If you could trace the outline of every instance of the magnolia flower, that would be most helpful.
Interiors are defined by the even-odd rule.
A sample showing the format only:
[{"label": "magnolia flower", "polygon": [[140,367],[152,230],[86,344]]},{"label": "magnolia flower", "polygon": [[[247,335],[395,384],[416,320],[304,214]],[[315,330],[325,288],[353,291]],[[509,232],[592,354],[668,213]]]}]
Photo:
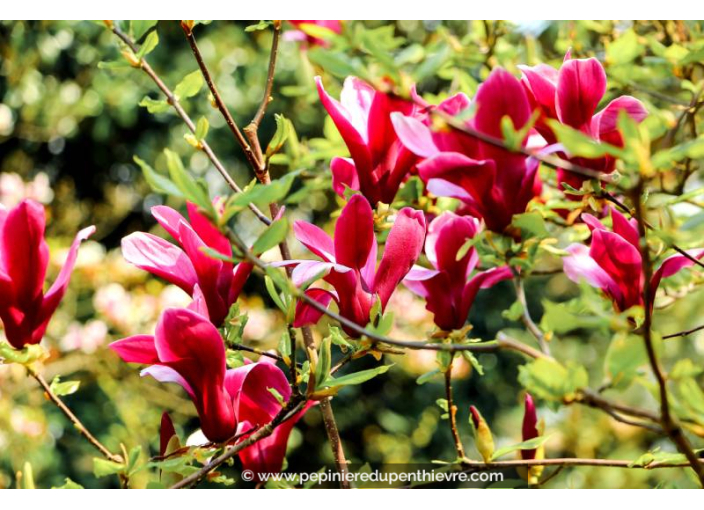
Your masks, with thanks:
[{"label": "magnolia flower", "polygon": [[[630,96],[621,96],[612,100],[604,109],[596,113],[596,110],[606,91],[607,85],[606,73],[598,60],[594,58],[584,59],[572,59],[569,51],[559,71],[545,64],[541,64],[534,67],[519,66],[523,74],[521,81],[528,95],[532,107],[541,113],[536,125],[536,129],[550,145],[558,143],[556,137],[546,120],[553,119],[582,132],[595,140],[617,146],[623,146],[623,139],[617,128],[619,112],[626,112],[635,122],[641,122],[647,115],[647,111],[640,101]],[[615,167],[615,160],[609,155],[597,159],[569,158],[573,163],[605,173],[611,173]],[[588,176],[558,170],[558,181],[579,189]],[[569,198],[579,198],[568,194]]]},{"label": "magnolia flower", "polygon": [[[242,434],[240,441],[244,441],[249,436],[247,432],[270,422],[283,408],[276,396],[280,396],[283,402],[289,401],[291,390],[284,372],[269,358],[263,356],[258,363],[250,363],[228,372],[227,386],[233,397],[236,416],[239,423],[238,434]],[[244,468],[256,474],[265,473],[276,473],[281,470],[290,433],[297,422],[315,402],[308,402],[299,412],[276,427],[271,435],[260,440],[240,452],[239,456]]]},{"label": "magnolia flower", "polygon": [[[370,311],[378,296],[383,310],[396,287],[409,271],[421,252],[425,231],[425,220],[422,212],[407,208],[400,210],[388,236],[381,260],[377,268],[377,242],[374,232],[373,212],[369,204],[361,195],[354,195],[342,211],[335,228],[334,242],[320,227],[298,220],[294,225],[294,232],[298,240],[323,261],[306,260],[288,261],[280,265],[296,265],[292,277],[294,284],[299,285],[321,278],[333,286],[336,292],[318,288],[308,289],[307,294],[326,306],[334,299],[337,303],[341,315],[361,326],[366,326],[370,320]],[[302,302],[298,305],[294,327],[316,323],[322,317],[320,312]],[[360,336],[356,332],[342,326],[352,336]]]},{"label": "magnolia flower", "polygon": [[311,45],[315,45],[324,47],[328,47],[328,42],[310,33],[312,31],[307,27],[313,27],[317,30],[322,29],[339,35],[342,31],[342,24],[340,20],[288,20],[290,24],[294,26],[297,30],[288,31],[285,35],[286,39],[294,41],[304,41]]},{"label": "magnolia flower", "polygon": [[400,186],[417,161],[416,157],[401,144],[393,129],[390,116],[394,111],[404,115],[411,115],[415,109],[413,103],[376,90],[365,82],[355,77],[349,77],[345,80],[339,101],[330,97],[323,87],[321,78],[316,76],[316,83],[321,101],[335,124],[349,150],[351,158],[334,158],[330,164],[333,178],[333,190],[342,197],[346,187],[359,192],[374,206],[379,202],[391,204]]},{"label": "magnolia flower", "polygon": [[42,205],[32,200],[26,199],[10,210],[0,204],[0,317],[4,326],[6,338],[13,347],[20,349],[27,345],[37,344],[41,341],[49,322],[65,293],[77,258],[80,243],[95,232],[95,226],[88,227],[78,232],[70,248],[65,262],[52,286],[44,294],[43,289],[49,258],[49,252],[45,237],[45,211]]},{"label": "magnolia flower", "polygon": [[[629,220],[615,209],[611,209],[612,227],[611,231],[592,215],[583,214],[582,218],[592,232],[591,247],[576,243],[571,245],[566,250],[571,254],[563,259],[565,275],[576,283],[583,279],[592,286],[600,289],[612,300],[617,311],[624,311],[635,305],[643,305],[644,281],[639,243],[640,238],[636,219]],[[671,276],[694,263],[691,259],[682,255],[674,255],[664,260],[650,280],[650,296],[654,296],[662,278]],[[704,257],[704,250],[690,250],[689,254],[696,258]],[[652,300],[648,305],[653,306]]]},{"label": "magnolia flower", "polygon": [[[420,176],[426,184],[428,191],[439,196],[448,196],[461,200],[472,215],[483,218],[488,229],[501,233],[511,223],[513,215],[524,212],[529,201],[540,193],[541,187],[537,174],[538,162],[532,158],[481,142],[457,130],[434,131],[429,123],[417,118],[394,113],[392,119],[395,130],[402,143],[412,152],[423,159],[417,166]],[[502,118],[508,116],[516,130],[522,129],[530,119],[530,106],[525,92],[517,79],[501,68],[494,70],[486,81],[480,86],[475,99],[476,115],[467,122],[468,126],[499,139],[503,139]],[[470,106],[466,96],[458,95],[436,107],[449,115],[456,115]]]},{"label": "magnolia flower", "polygon": [[152,234],[137,232],[131,234],[122,240],[122,252],[126,260],[134,265],[166,280],[176,285],[195,298],[202,297],[207,305],[207,314],[214,325],[220,326],[227,315],[231,305],[236,301],[252,269],[251,264],[245,263],[234,265],[230,262],[214,258],[202,250],[208,247],[227,257],[232,257],[232,248],[228,240],[207,218],[199,212],[196,205],[189,202],[187,205],[190,222],[175,210],[166,206],[157,206],[152,208],[152,214],[164,229],[181,245],[182,249]]},{"label": "magnolia flower", "polygon": [[479,261],[476,251],[472,246],[458,261],[456,256],[465,243],[476,235],[480,229],[480,222],[475,218],[468,216],[462,217],[450,212],[445,212],[430,223],[425,243],[425,253],[434,270],[416,266],[409,272],[403,282],[406,287],[426,300],[426,308],[434,314],[434,323],[443,330],[459,329],[463,327],[479,288],[488,288],[505,279],[511,278],[512,273],[509,267],[494,268],[477,273],[470,278]]},{"label": "magnolia flower", "polygon": [[237,425],[232,396],[226,389],[226,356],[223,341],[216,327],[200,314],[189,309],[167,309],[160,318],[154,335],[137,335],[113,342],[108,346],[127,362],[151,365],[142,371],[142,375],[150,375],[160,382],[173,382],[181,385],[191,398],[199,415],[203,432],[208,439],[214,442],[225,441],[235,434]]}]

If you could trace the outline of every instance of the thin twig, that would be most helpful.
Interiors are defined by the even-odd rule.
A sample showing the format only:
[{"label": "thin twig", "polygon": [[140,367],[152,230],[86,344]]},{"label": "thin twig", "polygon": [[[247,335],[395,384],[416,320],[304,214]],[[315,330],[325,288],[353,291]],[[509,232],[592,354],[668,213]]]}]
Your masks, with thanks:
[{"label": "thin twig", "polygon": [[[636,464],[632,460],[612,459],[578,458],[545,458],[543,459],[529,459],[525,460],[521,459],[489,462],[489,463],[467,459],[463,460],[463,465],[467,466],[467,471],[485,471],[497,469],[507,469],[521,467],[544,466],[585,466],[642,469],[675,468],[690,466],[689,462],[653,462],[644,465]],[[698,459],[697,463],[704,468],[704,459]]]},{"label": "thin twig", "polygon": [[699,331],[704,330],[704,325],[701,325],[694,328],[684,331],[667,335],[662,336],[662,339],[669,339],[687,336],[691,334]]},{"label": "thin twig", "polygon": [[514,285],[518,301],[522,307],[521,319],[525,326],[536,339],[542,352],[548,356],[550,356],[550,348],[544,334],[538,325],[533,320],[528,309],[528,305],[522,278],[517,272],[514,279]]},{"label": "thin twig", "polygon": [[264,96],[254,117],[250,124],[258,128],[265,113],[268,105],[271,102],[274,77],[278,51],[278,44],[280,39],[281,27],[281,20],[274,20],[273,25],[273,31],[267,77]]},{"label": "thin twig", "polygon": [[451,359],[444,372],[445,389],[449,424],[455,447],[458,459],[463,459],[465,455],[461,437],[458,430],[456,420],[457,407],[454,404],[453,400],[452,377],[452,369],[454,358],[454,353],[450,353]]},{"label": "thin twig", "polygon": [[186,23],[182,22],[181,26],[205,81],[214,99],[216,105],[234,136],[237,142],[244,152],[247,159],[254,168],[258,168],[259,164],[252,150],[244,136],[240,130],[226,105],[222,99],[216,86],[204,61],[191,27]]},{"label": "thin twig", "polygon": [[47,396],[72,423],[78,432],[95,448],[106,458],[111,461],[118,463],[124,463],[124,459],[119,455],[114,454],[103,445],[85,426],[80,420],[52,390],[50,386],[44,378],[44,377],[33,370],[28,369],[31,376],[40,384]]},{"label": "thin twig", "polygon": [[680,426],[671,412],[666,378],[658,359],[652,335],[652,311],[651,304],[654,297],[652,293],[653,290],[649,284],[651,280],[653,271],[649,248],[647,242],[647,228],[644,221],[644,214],[641,199],[643,192],[643,180],[639,179],[638,183],[634,190],[632,199],[635,206],[635,216],[638,223],[640,238],[640,247],[644,282],[643,289],[643,295],[645,316],[641,330],[651,368],[657,382],[660,396],[661,426],[679,450],[686,458],[699,479],[700,484],[704,489],[704,468]]}]

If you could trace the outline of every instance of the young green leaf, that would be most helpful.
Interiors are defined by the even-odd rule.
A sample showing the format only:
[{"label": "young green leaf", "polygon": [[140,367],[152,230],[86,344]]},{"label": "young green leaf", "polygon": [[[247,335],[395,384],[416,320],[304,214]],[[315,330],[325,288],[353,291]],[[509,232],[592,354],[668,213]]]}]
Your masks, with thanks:
[{"label": "young green leaf", "polygon": [[201,72],[198,70],[187,75],[175,86],[174,93],[178,99],[183,99],[195,96],[203,86],[204,82]]}]

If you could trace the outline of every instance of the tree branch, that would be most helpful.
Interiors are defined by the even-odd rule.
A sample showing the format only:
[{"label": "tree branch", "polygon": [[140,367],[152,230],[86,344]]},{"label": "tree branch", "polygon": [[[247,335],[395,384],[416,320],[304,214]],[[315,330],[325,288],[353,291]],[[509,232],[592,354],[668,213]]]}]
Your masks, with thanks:
[{"label": "tree branch", "polygon": [[647,229],[644,219],[644,213],[641,198],[643,194],[643,182],[642,177],[633,191],[632,199],[635,206],[635,214],[640,233],[640,246],[644,284],[643,291],[645,318],[641,330],[651,368],[658,385],[660,397],[660,407],[661,413],[660,420],[662,427],[681,453],[684,454],[699,480],[700,484],[704,489],[704,467],[697,456],[682,429],[671,412],[666,377],[659,363],[652,336],[652,310],[653,290],[650,285],[653,271],[647,239]]},{"label": "tree branch", "polygon": [[465,457],[464,449],[457,425],[456,420],[456,415],[457,409],[453,402],[452,375],[452,370],[454,358],[454,352],[451,353],[451,359],[444,373],[445,389],[447,403],[448,417],[449,424],[455,447],[457,458],[462,459]]},{"label": "tree branch", "polygon": [[[147,59],[143,58],[139,61],[139,68],[148,75],[166,97],[167,101],[186,125],[191,132],[195,134],[196,128],[195,124],[183,108],[180,103],[171,90],[160,78],[146,60]],[[231,189],[237,193],[241,193],[242,189],[237,184],[214,153],[208,143],[204,139],[200,142],[203,151]],[[112,24],[111,29],[116,36],[134,52],[138,51],[138,47],[131,38],[121,31],[116,24]],[[272,221],[253,204],[249,204],[250,209],[260,221],[268,226]]]},{"label": "tree branch", "polygon": [[237,125],[229,110],[222,99],[199,50],[194,34],[191,27],[187,23],[181,22],[181,26],[200,69],[203,77],[214,99],[216,105],[241,148],[250,164],[254,168],[259,168],[259,163],[253,151]]}]

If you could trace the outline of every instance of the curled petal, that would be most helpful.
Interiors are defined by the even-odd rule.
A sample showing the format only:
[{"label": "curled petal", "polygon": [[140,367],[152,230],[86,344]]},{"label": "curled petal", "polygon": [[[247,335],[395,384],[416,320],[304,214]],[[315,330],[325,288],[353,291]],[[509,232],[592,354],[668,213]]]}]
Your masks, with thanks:
[{"label": "curled petal", "polygon": [[601,64],[594,58],[587,59],[574,59],[566,61],[560,69],[557,90],[557,115],[560,121],[576,129],[590,129],[591,121],[598,105],[606,92],[606,74]]},{"label": "curled petal", "polygon": [[382,305],[385,306],[396,287],[412,268],[422,250],[426,228],[425,220],[423,212],[405,208],[400,211],[388,236],[384,252],[375,277],[374,286],[374,292],[379,295]]},{"label": "curled petal", "polygon": [[158,354],[155,347],[155,339],[153,335],[138,335],[129,337],[110,343],[109,348],[118,354],[122,360],[129,363],[152,364],[159,362]]},{"label": "curled petal", "polygon": [[139,268],[145,270],[174,284],[190,294],[197,280],[197,276],[192,263],[185,253],[180,249],[172,244],[154,235],[140,232],[135,232],[122,239],[122,251],[124,259]]},{"label": "curled petal", "polygon": [[[299,301],[296,306],[295,318],[293,326],[297,328],[309,325],[315,324],[319,321],[323,314],[324,313],[314,308],[304,301]],[[330,303],[333,299],[338,300],[335,294],[327,290],[316,288],[305,290],[305,294],[318,302],[324,307],[328,307]]]},{"label": "curled petal", "polygon": [[429,127],[419,120],[409,116],[405,116],[397,112],[390,115],[396,134],[406,148],[418,156],[423,157],[430,157],[438,153],[438,149],[434,143],[432,134]]},{"label": "curled petal", "polygon": [[332,240],[329,235],[320,228],[310,223],[302,221],[295,221],[293,228],[295,237],[307,248],[313,253],[320,257],[327,262],[335,262],[335,249]]},{"label": "curled petal", "polygon": [[354,191],[360,191],[360,186],[359,179],[354,161],[349,158],[336,157],[331,161],[332,183],[332,188],[339,196],[344,197],[346,189],[350,189]]}]

